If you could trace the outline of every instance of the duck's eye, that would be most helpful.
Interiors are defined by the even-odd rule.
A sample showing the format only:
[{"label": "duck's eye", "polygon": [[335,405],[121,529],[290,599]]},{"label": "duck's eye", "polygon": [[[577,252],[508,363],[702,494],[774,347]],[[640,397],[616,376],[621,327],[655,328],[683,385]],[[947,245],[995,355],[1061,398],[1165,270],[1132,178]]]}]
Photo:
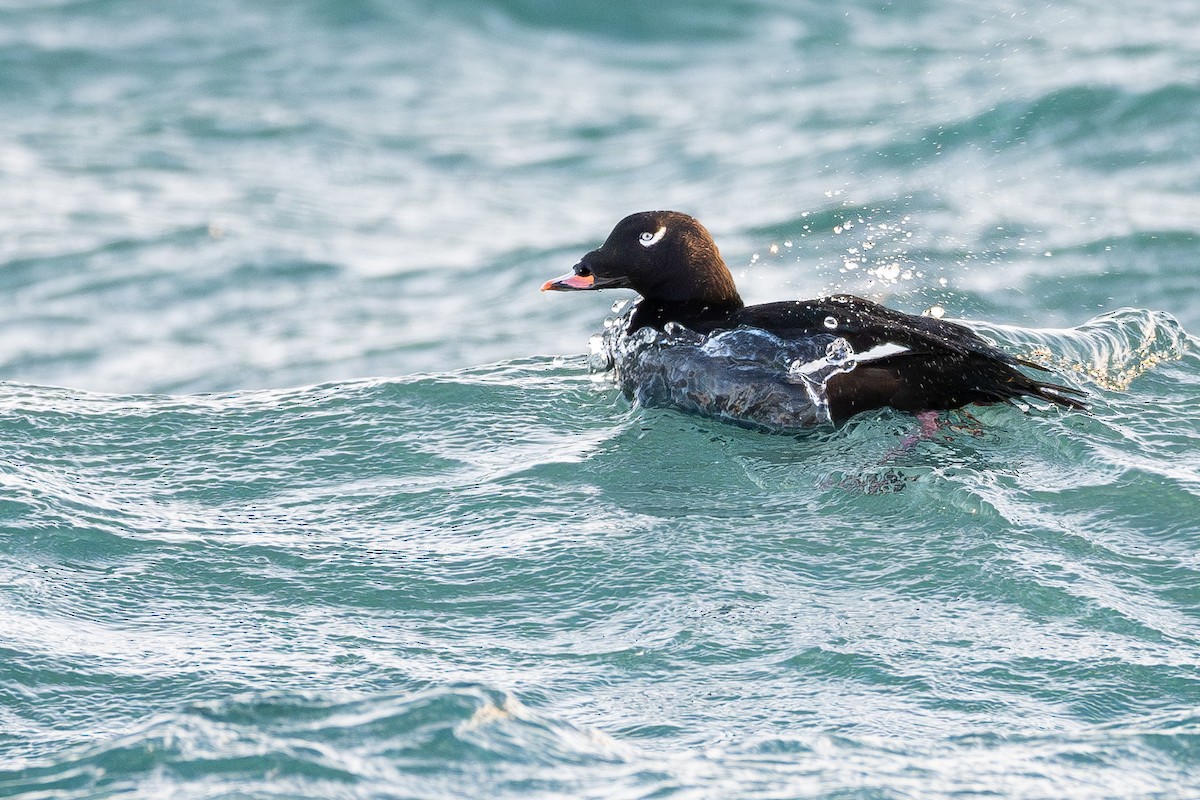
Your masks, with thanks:
[{"label": "duck's eye", "polygon": [[592,276],[592,271],[588,267],[580,265],[575,269],[575,273],[577,276],[586,278]]},{"label": "duck's eye", "polygon": [[648,248],[656,244],[662,239],[666,232],[665,225],[652,233],[647,231],[640,234],[639,241],[642,246]]}]

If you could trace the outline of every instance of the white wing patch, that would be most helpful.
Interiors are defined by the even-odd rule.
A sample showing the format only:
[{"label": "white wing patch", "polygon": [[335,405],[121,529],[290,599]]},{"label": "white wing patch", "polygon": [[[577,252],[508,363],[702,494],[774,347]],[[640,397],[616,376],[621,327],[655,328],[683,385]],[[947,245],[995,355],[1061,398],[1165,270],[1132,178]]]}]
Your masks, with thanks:
[{"label": "white wing patch", "polygon": [[666,227],[662,226],[655,233],[643,232],[639,237],[639,243],[644,247],[648,248],[653,246],[659,242],[664,236],[666,232]]},{"label": "white wing patch", "polygon": [[885,342],[855,355],[855,360],[860,362],[880,359],[899,354],[909,352],[909,348],[899,344],[891,342]]}]

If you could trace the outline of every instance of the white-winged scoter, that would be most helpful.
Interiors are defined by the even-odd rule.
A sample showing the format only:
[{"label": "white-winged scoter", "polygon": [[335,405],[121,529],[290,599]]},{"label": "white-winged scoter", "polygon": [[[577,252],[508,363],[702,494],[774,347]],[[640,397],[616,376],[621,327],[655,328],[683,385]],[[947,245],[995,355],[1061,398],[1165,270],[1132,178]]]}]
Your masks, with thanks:
[{"label": "white-winged scoter", "polygon": [[783,342],[797,342],[835,334],[847,343],[855,355],[852,367],[829,376],[823,387],[829,420],[837,424],[861,412],[886,407],[915,414],[956,408],[974,403],[988,404],[1032,396],[1069,409],[1085,410],[1079,390],[1034,379],[1017,370],[1018,366],[1046,372],[1045,367],[1007,354],[962,325],[940,319],[906,314],[851,295],[745,306],[710,234],[695,218],[672,210],[634,213],[619,222],[601,247],[583,256],[570,273],[545,283],[541,290],[568,291],[627,288],[642,295],[628,320],[626,334],[648,327],[660,332],[673,323],[705,337],[742,329],[765,331]]}]

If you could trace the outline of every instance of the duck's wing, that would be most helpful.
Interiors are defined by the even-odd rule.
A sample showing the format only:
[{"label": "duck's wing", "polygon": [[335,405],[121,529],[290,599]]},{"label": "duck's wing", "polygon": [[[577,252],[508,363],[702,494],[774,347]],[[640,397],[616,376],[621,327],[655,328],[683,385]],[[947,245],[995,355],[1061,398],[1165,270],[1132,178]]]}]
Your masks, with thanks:
[{"label": "duck's wing", "polygon": [[906,314],[854,296],[836,296],[812,300],[775,303],[746,307],[732,316],[730,323],[765,329],[785,340],[830,333],[846,340],[856,353],[857,368],[830,381],[831,403],[840,403],[846,415],[885,405],[904,410],[917,411],[952,408],[974,402],[985,403],[1034,396],[1065,407],[1082,410],[1086,407],[1075,398],[1084,393],[1066,386],[1036,380],[1014,369],[1021,366],[1048,372],[1045,367],[1008,354],[963,325],[934,318]]}]

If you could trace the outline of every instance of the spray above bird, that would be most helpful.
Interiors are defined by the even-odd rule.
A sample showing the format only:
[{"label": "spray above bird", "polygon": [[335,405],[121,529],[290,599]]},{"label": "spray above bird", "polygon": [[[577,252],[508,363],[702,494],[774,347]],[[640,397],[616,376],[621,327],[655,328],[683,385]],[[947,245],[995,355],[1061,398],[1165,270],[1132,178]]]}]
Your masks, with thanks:
[{"label": "spray above bird", "polygon": [[[640,344],[624,353],[645,363],[625,363],[622,385],[627,394],[649,404],[668,405],[769,427],[798,427],[821,422],[841,423],[858,413],[886,407],[915,414],[1035,397],[1068,409],[1083,410],[1082,391],[1029,377],[1018,368],[1048,371],[1040,365],[1007,354],[961,324],[896,311],[858,297],[846,295],[745,306],[711,235],[695,218],[675,211],[649,211],[632,214],[618,223],[601,247],[584,255],[570,273],[544,283],[542,291],[575,291],[628,288],[642,296],[618,333]],[[673,364],[672,345],[684,361]],[[804,412],[805,401],[814,405],[813,413]],[[773,414],[771,405],[787,407]]]}]

